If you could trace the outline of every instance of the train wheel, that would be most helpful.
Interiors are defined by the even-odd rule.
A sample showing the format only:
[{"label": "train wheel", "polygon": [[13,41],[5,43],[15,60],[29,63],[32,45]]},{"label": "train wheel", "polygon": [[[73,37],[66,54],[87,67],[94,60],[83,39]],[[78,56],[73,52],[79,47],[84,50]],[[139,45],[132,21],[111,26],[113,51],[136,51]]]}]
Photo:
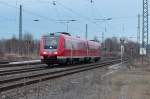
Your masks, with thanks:
[{"label": "train wheel", "polygon": [[58,63],[59,65],[59,67],[64,67],[68,64],[64,63]]},{"label": "train wheel", "polygon": [[97,62],[101,59],[99,58],[95,58],[94,61]]},{"label": "train wheel", "polygon": [[54,67],[54,64],[50,63],[47,64],[49,68],[50,66],[51,68]]}]

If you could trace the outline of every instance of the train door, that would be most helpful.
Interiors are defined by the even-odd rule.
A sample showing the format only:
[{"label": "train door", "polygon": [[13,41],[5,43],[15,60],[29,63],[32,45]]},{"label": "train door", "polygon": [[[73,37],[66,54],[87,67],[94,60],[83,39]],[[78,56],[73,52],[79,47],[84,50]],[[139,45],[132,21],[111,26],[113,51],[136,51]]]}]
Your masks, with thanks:
[{"label": "train door", "polygon": [[70,39],[66,39],[67,51],[66,49],[67,56],[67,60],[68,62],[72,62],[73,60],[73,44],[71,39],[69,38]]}]

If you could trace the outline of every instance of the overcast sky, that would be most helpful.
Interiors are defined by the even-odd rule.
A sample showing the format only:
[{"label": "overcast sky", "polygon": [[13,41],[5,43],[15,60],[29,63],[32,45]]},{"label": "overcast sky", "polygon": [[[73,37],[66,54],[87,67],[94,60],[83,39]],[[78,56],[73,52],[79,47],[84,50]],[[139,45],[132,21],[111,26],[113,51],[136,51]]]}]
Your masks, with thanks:
[{"label": "overcast sky", "polygon": [[[18,37],[19,9],[19,5],[22,4],[23,6],[23,33],[28,32],[32,33],[35,38],[39,39],[42,32],[44,33],[51,32],[63,31],[67,31],[67,23],[63,21],[63,22],[59,20],[75,20],[77,21],[69,22],[68,25],[68,32],[72,33],[74,35],[80,35],[82,39],[83,38],[85,37],[85,24],[88,24],[88,39],[92,39],[95,35],[96,36],[101,40],[101,35],[103,31],[105,35],[105,37],[110,37],[114,36],[119,37],[136,37],[137,31],[137,17],[138,13],[142,14],[142,0],[94,0],[91,4],[91,0],[0,0],[0,38],[9,38],[13,36],[14,34],[17,38]],[[112,20],[103,21],[101,20],[95,20],[98,19],[106,19],[108,18],[112,18]],[[32,21],[36,19],[40,21]],[[106,30],[105,32],[105,28],[106,26]]]}]

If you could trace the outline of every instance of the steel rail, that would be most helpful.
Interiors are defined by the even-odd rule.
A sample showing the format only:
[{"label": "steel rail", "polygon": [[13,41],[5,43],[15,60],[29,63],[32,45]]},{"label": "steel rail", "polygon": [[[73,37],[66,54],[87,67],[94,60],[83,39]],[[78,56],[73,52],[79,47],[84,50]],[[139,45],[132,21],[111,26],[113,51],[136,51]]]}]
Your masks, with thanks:
[{"label": "steel rail", "polygon": [[[8,64],[0,64],[0,68],[11,67],[16,67],[29,65],[33,65],[42,64],[41,62],[37,62],[29,63],[25,63],[13,64],[9,64],[9,61]],[[106,61],[108,58],[108,60],[113,59],[119,59],[116,57],[110,57],[112,58],[108,57],[104,57]]]},{"label": "steel rail", "polygon": [[117,63],[120,63],[120,59],[118,60],[119,59],[111,61],[101,63],[97,63],[91,64],[81,65],[77,67],[73,67],[68,69],[58,71],[45,73],[33,75],[21,77],[9,79],[3,80],[0,81],[0,92],[9,90],[15,88],[23,86],[28,85],[35,83],[37,83],[41,81],[45,81],[47,80],[56,78],[61,77],[66,75],[70,75],[76,73],[89,70],[94,69],[105,66],[110,65]]},{"label": "steel rail", "polygon": [[40,67],[34,67],[30,68],[18,69],[8,70],[0,71],[0,76],[9,75],[22,73],[34,71],[36,71],[48,69],[48,67],[42,67],[44,66]]},{"label": "steel rail", "polygon": [[28,63],[16,64],[0,64],[0,68],[11,67],[17,67],[29,65],[33,65],[42,64],[41,62],[36,62],[38,63]]},{"label": "steel rail", "polygon": [[[69,67],[64,70],[53,71],[51,72],[48,71],[43,73],[35,74],[28,76],[27,75],[20,77],[22,76],[16,77],[12,77],[14,78],[4,80],[0,80],[0,84],[5,83],[12,81],[22,80],[20,79],[25,78],[31,78],[41,76],[49,75],[50,74],[56,73],[59,72],[57,73],[66,71],[80,68],[84,68],[88,66],[90,66],[102,64],[105,64],[109,61],[106,62],[99,63],[89,64],[80,65],[76,65],[73,67]],[[120,60],[120,59],[119,58],[119,60]]]},{"label": "steel rail", "polygon": [[[27,68],[17,69],[19,68],[14,69],[14,68],[10,70],[5,70],[5,69],[0,71],[0,76],[9,75],[23,73],[35,71],[38,71],[48,69],[48,68],[44,66],[43,68],[43,66],[37,67],[30,67],[34,65],[40,65],[38,64],[34,64],[32,65],[28,65]],[[24,64],[23,66],[21,63],[20,67],[27,66]],[[75,64],[72,66],[76,65],[80,65],[78,64]],[[4,68],[9,68],[7,66]],[[113,59],[115,58],[110,58]],[[45,64],[40,64],[43,65]],[[107,59],[109,59],[108,57]],[[16,67],[15,65],[14,67]],[[106,61],[106,60],[105,59],[105,61]],[[5,63],[5,65],[6,65],[6,64]],[[18,64],[18,66],[19,66],[19,65]]]}]

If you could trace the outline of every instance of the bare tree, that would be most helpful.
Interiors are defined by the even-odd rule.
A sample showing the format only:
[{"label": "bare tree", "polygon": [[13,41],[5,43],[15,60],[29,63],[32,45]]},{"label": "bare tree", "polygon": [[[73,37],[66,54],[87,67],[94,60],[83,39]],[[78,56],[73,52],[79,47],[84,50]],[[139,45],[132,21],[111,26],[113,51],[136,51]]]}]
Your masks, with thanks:
[{"label": "bare tree", "polygon": [[1,45],[0,50],[0,56],[2,56],[5,54],[3,53],[8,54],[15,54],[24,55],[28,55],[32,56],[31,53],[36,53],[33,55],[38,55],[40,42],[39,40],[34,40],[32,34],[30,33],[25,33],[23,37],[23,40],[21,40],[17,39],[14,35],[12,38],[8,39],[4,39],[0,40],[0,47]]},{"label": "bare tree", "polygon": [[120,44],[116,37],[111,37],[113,38],[107,38],[104,42],[105,50],[108,51],[113,52],[111,51],[115,52],[113,51],[119,51],[120,49]]}]

